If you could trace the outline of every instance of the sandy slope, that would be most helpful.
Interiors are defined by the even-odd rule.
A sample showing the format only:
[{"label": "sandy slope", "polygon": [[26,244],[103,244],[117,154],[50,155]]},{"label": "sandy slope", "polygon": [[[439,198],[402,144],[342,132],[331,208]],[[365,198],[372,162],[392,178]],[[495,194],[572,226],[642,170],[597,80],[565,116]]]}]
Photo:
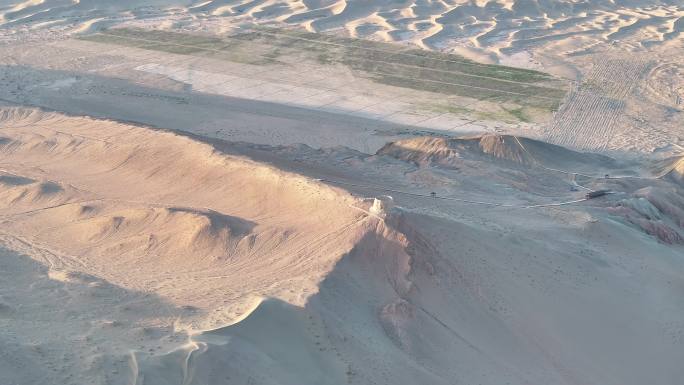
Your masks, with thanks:
[{"label": "sandy slope", "polygon": [[[214,146],[171,133],[107,121],[18,108],[3,108],[0,120],[0,201],[3,283],[0,287],[0,324],[4,327],[0,382],[26,384],[418,384],[482,383],[487,384],[641,384],[655,378],[662,384],[676,384],[681,375],[684,309],[680,302],[682,259],[676,235],[684,232],[683,198],[668,179],[613,179],[563,174],[548,167],[590,166],[621,172],[622,165],[601,156],[588,156],[522,138],[526,153],[509,137],[465,138],[449,143],[419,139],[392,144],[373,156],[346,149],[315,150],[304,146],[273,147],[214,142]],[[570,200],[584,194],[567,190],[578,182],[588,189],[610,188],[619,192],[614,198],[560,206],[525,208],[524,202]],[[329,185],[341,185],[361,196],[376,196],[394,188],[394,204],[375,205]],[[463,201],[430,198],[429,189],[436,188],[444,199],[472,196],[509,205],[488,207]],[[327,184],[310,178],[325,176]]]},{"label": "sandy slope", "polygon": [[[349,209],[354,200],[345,194],[300,177],[243,159],[216,154],[211,147],[169,133],[153,132],[111,122],[40,114],[19,109],[10,111],[3,121],[2,202],[5,221],[11,222],[14,233],[32,243],[47,244],[73,257],[50,259],[55,268],[71,269],[87,265],[113,283],[127,288],[163,292],[181,304],[193,298],[193,307],[218,296],[223,300],[249,292],[275,296],[300,304],[316,288],[318,273],[330,269],[336,258],[351,247],[352,233],[339,234],[358,220],[359,212]],[[273,279],[254,273],[265,266],[275,269]],[[224,277],[227,266],[242,278],[238,282]],[[336,235],[338,240],[334,245],[325,245],[325,239]]]}]

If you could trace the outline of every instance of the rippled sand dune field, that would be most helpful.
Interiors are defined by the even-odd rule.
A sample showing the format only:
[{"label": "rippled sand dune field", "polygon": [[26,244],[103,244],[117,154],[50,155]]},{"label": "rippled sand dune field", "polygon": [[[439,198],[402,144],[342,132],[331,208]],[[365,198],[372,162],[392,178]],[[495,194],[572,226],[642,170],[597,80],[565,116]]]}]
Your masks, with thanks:
[{"label": "rippled sand dune field", "polygon": [[562,1],[557,0],[479,1],[406,0],[402,1],[328,0],[280,1],[275,0],[245,1],[212,0],[206,1],[157,0],[112,2],[100,0],[78,2],[54,0],[43,1],[3,2],[0,17],[4,25],[60,26],[75,25],[82,30],[123,20],[144,20],[163,16],[180,25],[195,23],[200,18],[220,23],[226,21],[220,17],[230,17],[230,23],[250,21],[265,22],[280,22],[304,27],[308,30],[317,32],[340,30],[351,36],[378,39],[386,41],[410,41],[420,46],[435,49],[451,48],[493,60],[518,53],[528,48],[551,44],[565,53],[579,53],[603,42],[619,42],[622,47],[643,48],[666,44],[681,38],[684,27],[684,12],[679,1],[634,0],[630,1]]}]

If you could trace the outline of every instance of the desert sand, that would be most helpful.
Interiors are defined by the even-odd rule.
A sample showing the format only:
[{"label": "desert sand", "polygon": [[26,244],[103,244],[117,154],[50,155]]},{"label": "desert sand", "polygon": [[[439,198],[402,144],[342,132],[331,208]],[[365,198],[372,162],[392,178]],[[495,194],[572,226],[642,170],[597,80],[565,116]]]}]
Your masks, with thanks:
[{"label": "desert sand", "polygon": [[[555,168],[620,172],[622,165],[604,156],[591,157],[538,142],[496,136],[448,141],[420,138],[385,146],[375,155],[350,154],[343,149],[326,152],[202,141],[146,127],[7,106],[3,111],[2,163],[3,321],[5,328],[3,381],[11,383],[269,383],[448,383],[452,380],[523,383],[640,383],[656,376],[675,384],[682,355],[681,307],[674,306],[681,282],[682,207],[680,163],[653,165],[640,179],[609,179],[575,176],[585,189],[610,188],[621,191],[613,200],[582,204],[583,192],[568,192],[575,181]],[[427,186],[439,186],[439,199],[429,197]],[[395,199],[383,198],[381,192],[395,194]]]},{"label": "desert sand", "polygon": [[508,0],[488,2],[476,1],[386,1],[338,0],[316,1],[233,1],[215,0],[203,1],[181,0],[110,1],[102,0],[75,3],[56,0],[43,1],[3,2],[0,16],[5,24],[19,28],[28,24],[81,31],[94,29],[124,21],[136,21],[154,18],[181,28],[188,28],[201,24],[209,25],[250,22],[269,23],[277,22],[300,26],[312,32],[339,31],[354,37],[371,38],[386,41],[402,41],[433,49],[450,49],[482,59],[534,64],[525,51],[529,47],[545,46],[565,54],[575,54],[594,49],[606,41],[615,42],[626,48],[648,48],[659,45],[678,46],[684,26],[684,15],[677,0],[650,0],[610,2],[599,1],[585,2],[559,1],[514,1]]},{"label": "desert sand", "polygon": [[524,384],[679,385],[684,377],[684,106],[682,5],[675,1],[574,2],[562,1],[121,1],[0,1],[0,385],[29,385]]}]

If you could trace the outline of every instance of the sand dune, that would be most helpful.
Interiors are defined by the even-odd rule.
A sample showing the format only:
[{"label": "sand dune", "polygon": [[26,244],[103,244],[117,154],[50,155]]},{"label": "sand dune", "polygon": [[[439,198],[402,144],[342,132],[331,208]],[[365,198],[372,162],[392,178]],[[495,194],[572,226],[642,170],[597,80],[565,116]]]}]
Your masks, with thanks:
[{"label": "sand dune", "polygon": [[[176,316],[182,313],[182,309],[176,308],[153,295],[128,290],[112,285],[97,277],[80,272],[52,269],[26,255],[2,247],[0,251],[0,278],[4,284],[0,289],[0,321],[3,325],[3,332],[0,338],[3,347],[0,351],[0,379],[1,383],[28,384],[53,384],[76,383],[127,384],[130,377],[128,351],[131,346],[153,350],[165,343],[152,336],[163,330],[166,335],[170,329],[160,327],[158,320]],[[7,246],[7,239],[2,235],[3,245]],[[108,343],[92,343],[109,339]]]},{"label": "sand dune", "polygon": [[681,184],[684,182],[684,158],[681,157],[676,159],[672,162],[671,169],[666,175],[676,181]]},{"label": "sand dune", "polygon": [[661,178],[672,181],[676,183],[681,183],[684,176],[684,156],[674,156],[661,160],[655,161],[651,168],[653,173],[654,174]]},{"label": "sand dune", "polygon": [[[575,383],[640,384],[655,377],[673,385],[681,375],[682,309],[663,305],[676,299],[684,216],[682,195],[666,179],[582,177],[583,189],[609,188],[617,192],[613,197],[581,204],[543,208],[484,207],[459,199],[436,206],[426,189],[443,180],[456,184],[457,195],[474,194],[481,199],[513,201],[566,192],[567,200],[585,193],[568,191],[573,178],[540,166],[553,163],[568,166],[613,164],[608,157],[583,154],[523,138],[493,136],[459,139],[421,138],[390,144],[373,156],[342,148],[318,150],[302,146],[270,147],[194,140],[174,133],[109,121],[20,108],[3,109],[0,151],[0,208],[3,282],[15,283],[0,287],[0,320],[10,331],[3,334],[2,360],[19,369],[0,371],[0,380],[31,384],[209,384],[224,381],[239,384],[318,384],[322,383],[451,384],[455,377],[466,383],[510,384]],[[382,183],[394,189],[395,198],[361,199],[383,191],[372,186]],[[333,187],[335,180],[319,181],[301,174],[346,180],[355,194]]]},{"label": "sand dune", "polygon": [[[320,321],[312,318],[311,313],[281,301],[271,299],[262,301],[241,321],[234,325],[189,336],[187,344],[167,354],[154,357],[135,355],[136,365],[140,370],[139,381],[143,375],[146,384],[207,384],[223,380],[238,384],[244,384],[257,381],[264,384],[339,384],[347,381],[347,369],[340,362],[336,353],[323,347],[326,343],[322,336],[325,331]],[[168,369],[182,367],[182,376]]]},{"label": "sand dune", "polygon": [[456,1],[369,1],[351,0],[292,2],[274,0],[260,1],[204,1],[162,0],[138,2],[118,2],[96,1],[72,3],[55,0],[29,1],[6,5],[0,12],[2,22],[5,26],[38,25],[54,26],[76,25],[76,32],[91,30],[124,21],[166,20],[167,24],[181,25],[187,28],[198,24],[218,29],[241,22],[282,23],[299,26],[315,32],[342,31],[349,36],[392,41],[407,41],[430,49],[452,49],[481,59],[526,62],[517,59],[514,54],[542,46],[551,46],[570,54],[593,48],[597,44],[620,41],[623,46],[638,49],[649,48],[681,39],[684,14],[676,1],[651,0],[647,1],[614,3],[601,1],[580,3],[554,0],[476,2]]},{"label": "sand dune", "polygon": [[44,204],[49,203],[56,204],[65,203],[67,200],[64,195],[69,195],[62,186],[56,183],[47,181],[45,182],[37,182],[29,178],[9,174],[7,175],[0,175],[0,182],[8,188],[3,191],[2,201],[9,207],[15,208],[23,204],[29,206],[42,203]]},{"label": "sand dune", "polygon": [[[248,275],[266,265],[280,266],[272,282],[262,276],[254,276],[254,285],[266,295],[279,296],[296,303],[315,290],[315,270],[325,271],[350,245],[356,234],[339,232],[355,223],[359,213],[347,207],[356,201],[347,195],[309,180],[240,158],[223,156],[208,146],[170,133],[153,132],[115,123],[45,114],[35,124],[22,109],[14,109],[11,127],[3,128],[2,163],[15,166],[3,175],[0,195],[5,203],[4,213],[19,233],[73,255],[89,255],[82,261],[114,283],[127,287],[139,288],[141,283],[150,289],[166,291],[181,300],[204,295],[190,290],[183,294],[174,282],[179,276],[193,277],[191,271],[204,272],[185,281],[208,295],[217,285],[225,286],[223,294],[242,291],[249,285],[245,279],[231,283],[232,290],[219,281],[225,266]],[[300,281],[300,289],[280,287],[280,282]],[[39,182],[36,174],[58,178],[60,182]],[[323,240],[334,235],[339,239],[335,245],[322,245]],[[200,276],[212,276],[212,284],[205,284]],[[313,225],[318,231],[309,231],[313,223],[323,223],[327,226]],[[277,263],[265,255],[278,254]],[[322,257],[305,258],[310,252]],[[125,267],[136,265],[135,274]],[[207,187],[197,191],[198,184]],[[182,265],[187,272],[177,270]],[[63,261],[69,268],[71,261]]]},{"label": "sand dune", "polygon": [[[582,300],[567,298],[559,304],[546,303],[545,311],[531,318],[518,319],[525,302],[543,297],[536,289],[526,290],[524,285],[517,285],[516,293],[502,294],[505,299],[490,295],[492,281],[483,282],[480,268],[465,259],[447,257],[447,246],[433,244],[423,236],[439,229],[422,227],[427,222],[418,217],[397,215],[384,224],[374,224],[376,230],[362,240],[335,268],[322,283],[320,292],[302,309],[271,301],[262,304],[237,324],[192,337],[181,358],[191,351],[189,383],[205,383],[221,373],[217,367],[228,366],[237,383],[248,383],[250,379],[264,383],[321,383],[347,381],[387,383],[417,383],[449,384],[454,378],[487,383],[499,383],[504,380],[514,383],[572,383],[605,377],[606,368],[618,366],[623,374],[625,367],[600,351],[609,345],[622,343],[622,331],[644,328],[631,337],[648,342],[649,338],[643,332],[649,328],[640,316],[621,326],[617,319],[632,313],[619,306],[606,310],[589,287],[608,285],[602,281],[593,284],[591,278],[568,273],[561,281],[574,283]],[[587,362],[574,354],[573,348],[559,348],[555,339],[560,324],[566,333],[580,332],[586,336],[564,344],[608,358],[597,364]],[[274,323],[296,340],[287,345],[287,358],[265,365],[269,360],[261,357],[281,357],[285,348],[278,333],[262,335]],[[459,226],[460,240],[487,242],[480,229]],[[481,268],[505,281],[507,261],[498,260],[490,266]],[[150,365],[162,368],[172,360],[179,360],[177,351],[167,356],[155,358]],[[504,249],[530,246],[491,245],[485,249],[497,255],[505,255]],[[561,308],[582,303],[580,314],[573,316]],[[596,332],[609,324],[621,331],[616,333]],[[251,359],[247,369],[236,368],[241,359]],[[587,350],[586,339],[602,340]],[[534,370],[522,373],[517,368],[534,365]],[[504,303],[516,302],[516,308],[507,308]],[[321,377],[320,368],[327,368],[327,375]],[[282,371],[282,365],[299,370]],[[516,346],[515,351],[504,348],[508,344]],[[573,370],[577,365],[584,367],[581,372]],[[454,226],[452,222],[444,221],[443,226]],[[488,312],[481,307],[486,304],[491,308]],[[559,361],[566,369],[558,370]],[[633,359],[621,354],[622,359]],[[619,313],[606,317],[612,311]]]}]

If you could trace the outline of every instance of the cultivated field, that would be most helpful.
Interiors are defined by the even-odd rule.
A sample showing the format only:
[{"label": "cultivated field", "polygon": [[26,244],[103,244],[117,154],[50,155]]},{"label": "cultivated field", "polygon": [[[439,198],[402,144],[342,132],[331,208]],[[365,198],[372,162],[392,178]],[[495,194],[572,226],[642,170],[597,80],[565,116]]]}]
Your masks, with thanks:
[{"label": "cultivated field", "polygon": [[510,109],[512,117],[524,116],[524,109],[554,111],[564,95],[564,83],[549,75],[538,71],[477,63],[456,55],[425,51],[400,45],[367,41],[292,30],[260,27],[221,38],[171,32],[136,29],[114,29],[84,37],[86,40],[180,54],[201,56],[254,65],[281,65],[300,68],[302,76],[313,65],[344,65],[355,73],[379,83],[397,87],[518,105]]},{"label": "cultivated field", "polygon": [[620,126],[627,100],[634,88],[638,86],[651,64],[648,60],[635,60],[611,59],[597,61],[593,68],[582,82],[576,85],[569,94],[547,128],[545,139],[553,143],[578,149],[598,151],[606,150]]}]

